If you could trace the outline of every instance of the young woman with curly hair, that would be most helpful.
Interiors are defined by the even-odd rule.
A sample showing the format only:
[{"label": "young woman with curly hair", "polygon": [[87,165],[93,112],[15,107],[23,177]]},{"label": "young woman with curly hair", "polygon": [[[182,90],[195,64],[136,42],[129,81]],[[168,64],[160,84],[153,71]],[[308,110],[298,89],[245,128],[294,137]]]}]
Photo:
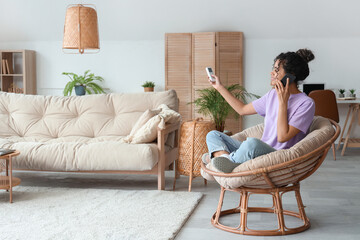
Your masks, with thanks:
[{"label": "young woman with curly hair", "polygon": [[[262,155],[281,149],[286,149],[291,147],[305,137],[313,120],[315,109],[315,105],[312,99],[298,89],[298,84],[306,78],[309,74],[308,62],[314,59],[313,53],[307,49],[301,49],[296,52],[288,52],[279,54],[274,60],[270,83],[272,89],[262,97],[248,104],[245,104],[233,96],[221,83],[218,77],[213,74],[214,82],[209,80],[210,84],[217,90],[232,107],[235,111],[241,115],[247,115],[258,114],[264,117],[264,131],[261,140],[256,138],[248,138],[242,142],[234,139],[219,131],[212,131],[207,134],[206,141],[210,153],[203,155],[203,160],[206,164],[211,161],[214,167],[223,172],[231,172],[235,167],[244,162]],[[291,74],[296,77],[294,81],[289,82],[290,78],[287,78],[285,87],[281,81],[285,74]]]}]

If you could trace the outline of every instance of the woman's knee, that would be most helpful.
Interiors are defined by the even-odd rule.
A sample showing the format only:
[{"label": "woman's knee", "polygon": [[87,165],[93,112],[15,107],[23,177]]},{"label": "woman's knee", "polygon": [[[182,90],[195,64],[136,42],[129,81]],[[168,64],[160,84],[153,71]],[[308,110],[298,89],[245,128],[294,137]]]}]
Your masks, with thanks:
[{"label": "woman's knee", "polygon": [[263,154],[275,151],[273,148],[261,140],[257,138],[248,138],[243,142],[241,147],[248,150],[248,151],[252,152],[256,155],[257,154]]},{"label": "woman's knee", "polygon": [[263,143],[260,139],[256,138],[248,137],[243,143],[242,141],[241,147],[242,149],[246,149],[248,151],[255,151],[257,149],[262,148],[260,147],[264,144]]},{"label": "woman's knee", "polygon": [[219,131],[215,130],[213,130],[209,132],[208,133],[206,136],[206,141],[209,141],[209,139],[215,139],[220,137]]},{"label": "woman's knee", "polygon": [[251,137],[249,137],[241,144],[244,144],[250,147],[256,147],[262,144],[262,141],[260,139]]}]

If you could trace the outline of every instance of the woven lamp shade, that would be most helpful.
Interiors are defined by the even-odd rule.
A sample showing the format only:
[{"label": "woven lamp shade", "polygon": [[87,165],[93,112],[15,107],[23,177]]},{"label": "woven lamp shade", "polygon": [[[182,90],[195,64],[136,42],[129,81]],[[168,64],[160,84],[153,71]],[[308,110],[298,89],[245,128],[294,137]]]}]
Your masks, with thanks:
[{"label": "woven lamp shade", "polygon": [[87,50],[92,50],[92,51],[100,49],[99,44],[98,22],[97,18],[97,14],[95,8],[90,5],[69,5],[66,12],[65,23],[64,28],[63,49],[78,49],[78,52],[82,54]]}]

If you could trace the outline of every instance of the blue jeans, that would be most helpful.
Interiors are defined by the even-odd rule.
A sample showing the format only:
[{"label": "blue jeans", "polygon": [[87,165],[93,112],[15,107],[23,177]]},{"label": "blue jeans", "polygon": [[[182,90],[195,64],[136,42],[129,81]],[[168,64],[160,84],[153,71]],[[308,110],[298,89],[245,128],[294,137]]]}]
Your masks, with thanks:
[{"label": "blue jeans", "polygon": [[225,134],[219,131],[213,130],[208,133],[206,137],[206,142],[209,150],[210,158],[213,158],[213,153],[219,151],[224,151],[228,152],[230,156],[230,160],[236,163],[243,163],[249,160],[265,154],[267,154],[276,150],[269,145],[259,139],[255,138],[248,138],[243,142],[236,140]]}]

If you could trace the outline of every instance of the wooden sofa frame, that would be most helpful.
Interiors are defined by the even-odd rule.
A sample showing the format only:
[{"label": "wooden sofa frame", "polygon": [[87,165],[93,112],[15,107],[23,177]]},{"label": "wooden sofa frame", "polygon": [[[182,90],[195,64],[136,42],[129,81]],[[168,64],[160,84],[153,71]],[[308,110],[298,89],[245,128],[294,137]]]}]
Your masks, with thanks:
[{"label": "wooden sofa frame", "polygon": [[[247,185],[232,189],[221,186],[221,190],[220,197],[217,209],[211,219],[212,225],[218,228],[229,232],[246,235],[265,236],[284,235],[302,232],[310,227],[310,222],[305,213],[300,193],[300,182],[314,173],[320,166],[324,160],[332,144],[340,134],[340,127],[335,121],[328,119],[336,130],[332,138],[320,147],[305,155],[286,162],[267,167],[247,171],[232,173],[226,173],[216,172],[206,168],[205,164],[201,163],[202,170],[213,176],[230,178],[232,177],[255,176],[255,179],[251,181],[251,185]],[[247,228],[247,216],[248,212],[255,212],[272,213],[276,214],[278,221],[278,228],[273,230],[256,230]],[[251,194],[271,194],[273,201],[273,206],[268,208],[262,207],[248,207],[249,198]],[[294,191],[298,206],[299,213],[282,209],[282,195],[289,191]],[[236,192],[240,194],[240,202],[237,207],[226,210],[221,210],[223,203],[224,196],[226,191]],[[221,224],[219,220],[221,217],[230,214],[240,214],[240,223],[238,227],[232,227]],[[290,228],[286,227],[285,223],[284,214],[302,219],[303,225],[295,228]],[[292,168],[298,166],[298,169],[286,174],[281,173],[282,170]]]},{"label": "wooden sofa frame", "polygon": [[[158,190],[165,190],[165,170],[173,170],[175,161],[178,159],[179,151],[179,133],[180,123],[174,123],[172,124],[166,124],[164,129],[157,128],[157,146],[159,153],[159,158],[158,162],[151,170],[139,171],[128,171],[118,170],[96,171],[50,171],[46,170],[26,169],[15,169],[13,170],[30,171],[35,171],[58,172],[70,172],[93,173],[105,173],[128,174],[146,174],[157,175],[158,179]],[[165,152],[165,136],[172,132],[175,132],[174,148],[169,151],[170,152]]]}]

